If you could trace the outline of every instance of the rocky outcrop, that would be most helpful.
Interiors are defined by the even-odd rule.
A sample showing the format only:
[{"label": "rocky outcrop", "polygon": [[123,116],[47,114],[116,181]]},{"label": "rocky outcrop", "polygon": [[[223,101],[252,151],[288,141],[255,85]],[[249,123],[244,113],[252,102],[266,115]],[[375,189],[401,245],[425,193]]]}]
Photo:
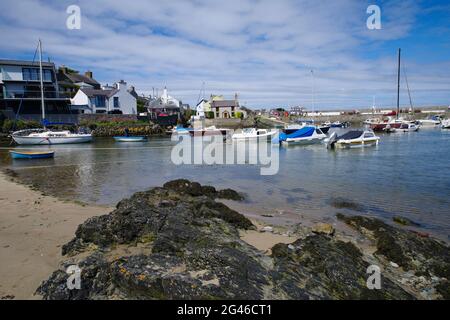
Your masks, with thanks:
[{"label": "rocky outcrop", "polygon": [[[130,198],[119,202],[116,209],[108,215],[91,218],[78,227],[75,238],[63,247],[63,253],[67,257],[60,270],[55,271],[48,280],[42,283],[37,292],[47,299],[415,299],[416,295],[403,287],[389,275],[383,277],[382,290],[369,290],[366,284],[367,268],[371,263],[366,255],[351,242],[341,240],[330,232],[310,233],[291,244],[278,244],[273,247],[269,256],[240,239],[239,229],[255,229],[254,225],[247,218],[215,199],[222,197],[242,199],[241,195],[231,190],[222,191],[185,180],[167,182],[163,187],[137,193]],[[81,290],[68,290],[66,283],[69,276],[65,271],[70,264],[77,264],[81,269]]]},{"label": "rocky outcrop", "polygon": [[358,216],[346,216],[338,213],[337,217],[366,236],[374,242],[376,246],[376,250],[375,255],[403,268],[404,270],[414,274],[424,284],[434,284],[432,291],[435,291],[446,299],[450,299],[450,284],[448,280],[450,279],[450,251],[447,244],[435,239],[429,237],[424,233],[396,228],[374,218]]}]

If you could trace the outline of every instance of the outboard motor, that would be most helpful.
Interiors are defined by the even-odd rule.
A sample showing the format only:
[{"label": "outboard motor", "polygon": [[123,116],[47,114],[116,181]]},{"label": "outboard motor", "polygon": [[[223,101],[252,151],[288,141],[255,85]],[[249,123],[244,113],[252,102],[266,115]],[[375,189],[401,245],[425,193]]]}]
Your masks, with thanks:
[{"label": "outboard motor", "polygon": [[335,144],[337,141],[337,133],[335,132],[333,132],[327,140],[326,142],[327,146],[327,149],[334,149]]}]

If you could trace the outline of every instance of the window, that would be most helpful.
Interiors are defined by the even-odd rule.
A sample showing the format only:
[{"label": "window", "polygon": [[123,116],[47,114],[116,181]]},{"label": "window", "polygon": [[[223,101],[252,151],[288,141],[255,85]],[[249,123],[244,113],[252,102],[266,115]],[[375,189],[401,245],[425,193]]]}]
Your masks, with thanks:
[{"label": "window", "polygon": [[106,106],[106,100],[104,96],[94,96],[93,99],[93,104],[94,104],[96,108],[105,108]]},{"label": "window", "polygon": [[366,138],[369,138],[374,137],[373,133],[367,133],[363,136]]},{"label": "window", "polygon": [[119,97],[114,97],[113,100],[113,104],[114,108],[120,108],[119,103]]},{"label": "window", "polygon": [[[40,69],[38,68],[22,68],[23,80],[28,81],[39,81],[40,79]],[[46,81],[53,81],[52,72],[51,70],[47,69],[43,69],[43,80]]]}]

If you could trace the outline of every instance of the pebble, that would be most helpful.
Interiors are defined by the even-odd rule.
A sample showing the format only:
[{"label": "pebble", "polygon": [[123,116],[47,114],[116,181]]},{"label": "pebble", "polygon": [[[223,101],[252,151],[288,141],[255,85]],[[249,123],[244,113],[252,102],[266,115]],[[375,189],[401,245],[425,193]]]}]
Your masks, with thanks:
[{"label": "pebble", "polygon": [[288,249],[293,250],[296,248],[291,244],[289,244],[288,247]]},{"label": "pebble", "polygon": [[262,228],[262,232],[273,232],[273,227],[267,226],[266,226]]},{"label": "pebble", "polygon": [[316,223],[312,228],[312,232],[315,233],[320,234],[333,235],[335,231],[333,226],[331,224],[323,223]]},{"label": "pebble", "polygon": [[396,263],[391,261],[390,264],[391,266],[395,268],[399,268],[399,265]]}]

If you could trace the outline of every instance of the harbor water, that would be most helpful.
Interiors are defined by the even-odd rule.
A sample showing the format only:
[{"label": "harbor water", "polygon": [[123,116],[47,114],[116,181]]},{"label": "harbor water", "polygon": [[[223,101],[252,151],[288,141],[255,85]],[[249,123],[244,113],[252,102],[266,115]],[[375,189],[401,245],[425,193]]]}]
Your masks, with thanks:
[{"label": "harbor water", "polygon": [[[245,194],[247,200],[241,204],[233,204],[239,211],[255,217],[270,216],[276,223],[297,223],[306,220],[313,221],[334,220],[337,212],[375,216],[391,222],[394,216],[403,216],[420,224],[420,229],[447,241],[450,233],[450,131],[432,128],[409,133],[381,134],[379,146],[357,149],[331,151],[320,145],[279,147],[279,170],[277,174],[262,176],[258,165],[243,164],[239,165],[174,165],[171,160],[171,152],[174,144],[169,137],[150,137],[147,142],[129,143],[119,143],[110,138],[98,138],[89,144],[51,146],[56,158],[36,160],[12,160],[7,151],[13,148],[4,143],[0,150],[1,170],[11,170],[21,182],[31,185],[48,194],[71,200],[112,206],[122,199],[136,192],[160,185],[172,179],[184,178],[221,188],[232,188]],[[352,208],[339,208],[336,203],[343,200],[357,204]],[[48,145],[33,148],[48,149]]]}]

